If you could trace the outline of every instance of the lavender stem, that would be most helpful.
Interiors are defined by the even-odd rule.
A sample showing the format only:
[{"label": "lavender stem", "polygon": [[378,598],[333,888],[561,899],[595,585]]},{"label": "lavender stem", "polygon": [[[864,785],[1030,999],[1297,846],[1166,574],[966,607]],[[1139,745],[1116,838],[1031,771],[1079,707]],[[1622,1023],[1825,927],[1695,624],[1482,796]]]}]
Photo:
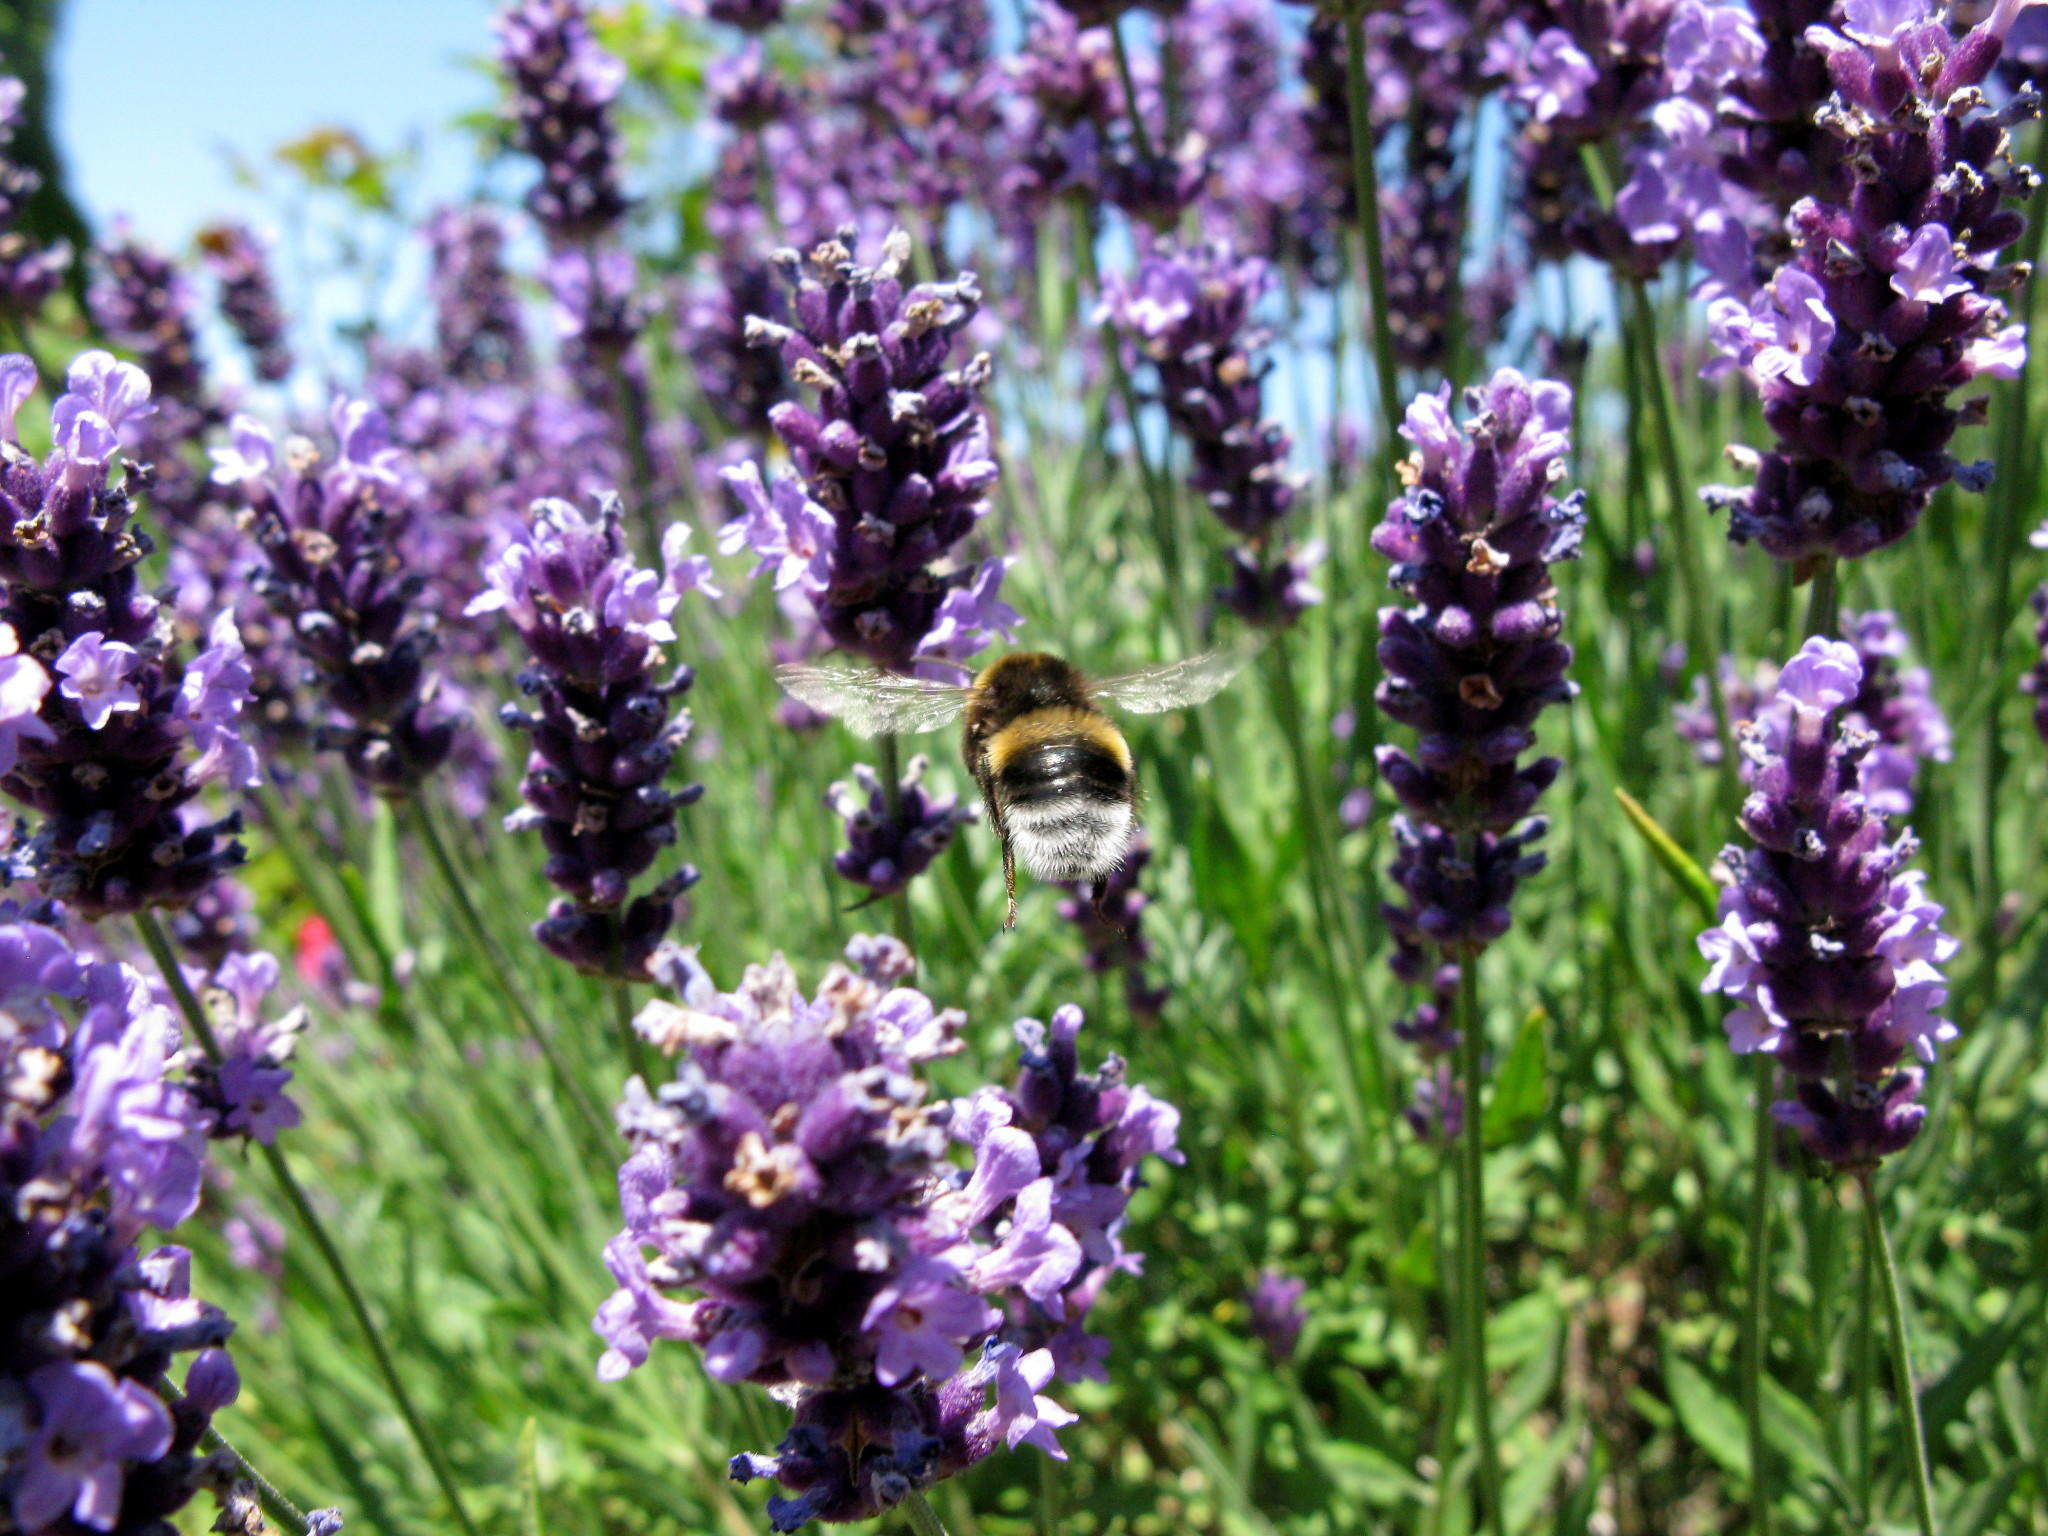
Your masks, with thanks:
[{"label": "lavender stem", "polygon": [[[1935,1536],[1936,1529],[1932,1490],[1919,1403],[1913,1380],[1902,1290],[1893,1251],[1879,1212],[1871,1175],[1866,1171],[1857,1175],[1865,1216],[1867,1243],[1882,1282],[1895,1387],[1910,1460],[1918,1524],[1921,1536]],[[1864,1449],[1867,1467],[1869,1457],[1867,1445]]]},{"label": "lavender stem", "polygon": [[1769,1536],[1771,1525],[1762,1395],[1768,1320],[1770,1192],[1773,1169],[1772,1145],[1775,1123],[1771,1108],[1775,1084],[1773,1057],[1759,1051],[1753,1058],[1753,1086],[1755,1095],[1754,1140],[1746,1245],[1747,1265],[1746,1311],[1741,1364],[1741,1386],[1751,1470],[1750,1496],[1751,1522],[1755,1536]]},{"label": "lavender stem", "polygon": [[1470,1359],[1473,1422],[1480,1455],[1480,1469],[1486,1524],[1494,1536],[1505,1536],[1502,1481],[1491,1415],[1490,1383],[1485,1344],[1484,1155],[1481,1092],[1483,1080],[1482,1016],[1478,988],[1478,956],[1466,956],[1459,965],[1458,1005],[1464,1100],[1460,1145],[1459,1213],[1462,1230],[1459,1248],[1462,1282],[1458,1299],[1464,1315],[1464,1344]]},{"label": "lavender stem", "polygon": [[1111,21],[1107,29],[1113,42],[1116,65],[1124,90],[1127,113],[1131,126],[1134,146],[1141,161],[1147,163],[1154,159],[1153,148],[1142,117],[1138,88],[1119,18]]},{"label": "lavender stem", "polygon": [[913,1531],[919,1536],[948,1536],[947,1530],[921,1490],[913,1490],[902,1503]]},{"label": "lavender stem", "polygon": [[1397,440],[1392,429],[1400,399],[1391,331],[1387,324],[1388,298],[1376,169],[1368,104],[1370,89],[1366,73],[1363,22],[1357,13],[1346,16],[1346,94],[1350,118],[1353,173],[1359,225],[1363,238],[1368,295],[1372,316],[1371,336],[1374,366],[1382,414],[1389,425],[1382,448],[1382,457],[1391,462]]},{"label": "lavender stem", "polygon": [[[465,1536],[481,1536],[461,1500],[451,1470],[403,1384],[384,1339],[348,1267],[277,1146],[259,1141],[255,1145],[267,1162],[280,1189],[333,1276],[370,1349],[375,1366]],[[185,979],[169,941],[153,911],[146,908],[134,914],[135,927],[159,969],[180,1010],[210,1060],[217,1064],[224,1058],[203,1009]]]},{"label": "lavender stem", "polygon": [[[899,743],[896,733],[886,732],[877,737],[884,802],[892,826],[901,826],[902,793]],[[915,957],[918,953],[914,935],[913,917],[907,883],[891,897],[896,936]]]},{"label": "lavender stem", "polygon": [[[256,1490],[258,1501],[271,1519],[287,1530],[305,1531],[309,1528],[306,1516],[210,1423],[200,1442],[205,1451],[225,1453],[234,1462],[240,1476]],[[174,1404],[182,1400],[183,1395],[167,1374],[156,1382],[156,1391],[168,1402]]]}]

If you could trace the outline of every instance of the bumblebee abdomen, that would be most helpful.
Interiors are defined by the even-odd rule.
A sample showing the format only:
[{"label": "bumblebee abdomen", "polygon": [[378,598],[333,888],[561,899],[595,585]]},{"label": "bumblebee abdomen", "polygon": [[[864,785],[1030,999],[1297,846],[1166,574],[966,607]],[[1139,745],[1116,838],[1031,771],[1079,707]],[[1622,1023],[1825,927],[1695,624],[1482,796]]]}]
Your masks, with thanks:
[{"label": "bumblebee abdomen", "polygon": [[1088,710],[1057,708],[1030,712],[997,732],[988,744],[990,778],[1007,830],[1023,863],[1039,879],[1057,881],[1103,880],[1120,865],[1134,824],[1135,783],[1128,745],[1105,717]]}]

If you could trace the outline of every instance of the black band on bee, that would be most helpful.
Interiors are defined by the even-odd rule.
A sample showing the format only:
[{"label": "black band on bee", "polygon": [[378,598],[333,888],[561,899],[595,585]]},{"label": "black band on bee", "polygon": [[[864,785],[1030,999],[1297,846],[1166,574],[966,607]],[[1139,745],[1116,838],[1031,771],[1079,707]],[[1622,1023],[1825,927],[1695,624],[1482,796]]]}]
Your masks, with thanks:
[{"label": "black band on bee", "polygon": [[1038,743],[1008,756],[997,775],[1000,793],[1011,805],[1030,805],[1072,796],[1129,801],[1132,791],[1131,775],[1115,755],[1091,739]]}]

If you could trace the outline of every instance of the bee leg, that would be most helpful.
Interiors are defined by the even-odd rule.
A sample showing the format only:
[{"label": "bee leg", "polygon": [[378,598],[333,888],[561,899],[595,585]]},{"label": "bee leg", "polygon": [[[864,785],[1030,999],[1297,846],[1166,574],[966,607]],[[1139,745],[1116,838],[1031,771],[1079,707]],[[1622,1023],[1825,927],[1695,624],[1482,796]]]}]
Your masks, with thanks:
[{"label": "bee leg", "polygon": [[1017,910],[1014,848],[987,759],[984,755],[976,766],[975,774],[989,817],[991,826],[1000,843],[1006,896],[1006,914],[1003,926],[1005,931],[1015,930]]},{"label": "bee leg", "polygon": [[1005,829],[1002,836],[1002,847],[1003,867],[1006,896],[1006,915],[1004,925],[1005,930],[1014,930],[1017,919],[1017,908],[1014,849]]}]

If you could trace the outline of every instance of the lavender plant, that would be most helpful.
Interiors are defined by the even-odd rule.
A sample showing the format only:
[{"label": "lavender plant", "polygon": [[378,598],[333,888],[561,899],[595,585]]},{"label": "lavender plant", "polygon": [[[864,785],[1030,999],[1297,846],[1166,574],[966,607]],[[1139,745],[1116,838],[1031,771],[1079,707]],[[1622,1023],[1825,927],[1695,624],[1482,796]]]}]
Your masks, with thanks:
[{"label": "lavender plant", "polygon": [[[868,1518],[983,1460],[998,1447],[1031,1443],[1064,1460],[1053,1433],[1076,1416],[1043,1393],[1054,1379],[1102,1377],[1105,1346],[1081,1327],[1104,1282],[1133,1259],[1120,1242],[1125,1208],[1146,1154],[1175,1161],[1176,1111],[1125,1081],[1120,1060],[1083,1075],[1077,1058],[1078,1008],[1015,1027],[1023,1058],[1015,1089],[984,1088],[967,1100],[930,1102],[916,1069],[957,1049],[965,1017],[902,985],[913,969],[908,950],[890,938],[856,938],[807,1000],[782,956],[748,971],[737,993],[721,993],[689,952],[670,949],[655,964],[680,1001],[650,1003],[637,1026],[676,1066],[674,1081],[654,1087],[634,1077],[617,1114],[633,1151],[619,1175],[626,1224],[604,1255],[619,1287],[594,1324],[607,1345],[598,1373],[613,1380],[644,1364],[657,1339],[693,1341],[713,1378],[768,1386],[792,1409],[792,1427],[773,1455],[736,1455],[735,1479],[774,1478],[786,1491],[768,1501],[773,1529]],[[974,1154],[971,1171],[946,1157],[949,1136]]]},{"label": "lavender plant", "polygon": [[649,960],[675,920],[678,899],[697,879],[697,870],[686,863],[636,897],[630,888],[676,841],[676,813],[701,795],[701,785],[670,791],[665,783],[671,763],[690,733],[690,719],[672,703],[689,689],[693,674],[686,665],[659,679],[664,647],[677,639],[670,618],[687,591],[717,597],[707,560],[685,554],[690,529],[676,524],[664,540],[664,572],[638,568],[629,552],[617,501],[604,502],[593,519],[563,500],[542,500],[484,570],[486,587],[467,607],[469,617],[503,611],[534,661],[517,679],[534,710],[507,703],[502,719],[531,737],[532,748],[521,790],[527,805],[506,818],[507,830],[539,829],[549,855],[545,875],[563,894],[533,931],[543,948],[581,970],[624,980],[647,980]]},{"label": "lavender plant", "polygon": [[154,546],[134,522],[133,494],[149,483],[147,471],[122,463],[119,428],[150,411],[150,379],[139,369],[98,351],[81,354],[49,416],[53,446],[40,463],[20,445],[16,419],[37,378],[33,363],[18,354],[0,357],[0,704],[0,788],[38,815],[16,850],[16,861],[41,889],[88,918],[186,904],[242,859],[237,817],[191,816],[203,787],[218,779],[245,786],[258,776],[255,755],[238,733],[250,680],[231,615],[219,616],[202,651],[180,669],[169,647],[159,601],[142,589],[137,568]]},{"label": "lavender plant", "polygon": [[285,333],[285,322],[270,273],[267,253],[251,231],[240,225],[220,224],[203,229],[198,238],[205,263],[219,285],[219,303],[222,314],[253,358],[257,378],[272,382],[283,380],[291,371],[293,359]]}]

